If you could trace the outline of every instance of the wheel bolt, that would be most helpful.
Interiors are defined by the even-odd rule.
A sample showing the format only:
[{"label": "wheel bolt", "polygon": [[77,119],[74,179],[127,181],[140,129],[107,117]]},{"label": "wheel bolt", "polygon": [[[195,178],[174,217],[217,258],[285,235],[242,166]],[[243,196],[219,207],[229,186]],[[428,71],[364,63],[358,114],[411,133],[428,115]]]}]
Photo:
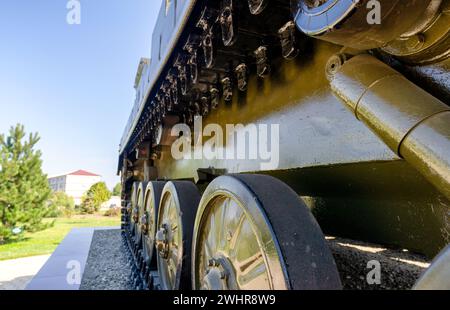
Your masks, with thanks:
[{"label": "wheel bolt", "polygon": [[211,267],[215,266],[216,263],[214,259],[209,259],[208,266]]}]

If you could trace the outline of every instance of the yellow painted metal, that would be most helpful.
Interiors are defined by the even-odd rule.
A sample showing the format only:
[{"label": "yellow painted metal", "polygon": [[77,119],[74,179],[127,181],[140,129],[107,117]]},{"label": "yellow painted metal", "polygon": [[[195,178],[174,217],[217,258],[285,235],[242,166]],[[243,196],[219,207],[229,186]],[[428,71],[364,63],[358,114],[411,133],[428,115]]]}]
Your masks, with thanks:
[{"label": "yellow painted metal", "polygon": [[288,184],[300,195],[310,208],[325,233],[333,235],[378,243],[409,250],[413,252],[420,253],[432,258],[450,242],[450,201],[417,170],[404,160],[315,167],[293,170],[271,172],[270,174]]},{"label": "yellow painted metal", "polygon": [[333,90],[355,114],[357,118],[366,124],[395,152],[406,160],[416,168],[445,195],[450,199],[450,107],[415,85],[393,69],[370,55],[358,55],[347,61],[339,68],[331,79],[331,85]]},{"label": "yellow painted metal", "polygon": [[[226,169],[228,173],[267,173],[280,178],[292,187],[302,196],[317,197],[310,206],[320,214],[318,219],[325,232],[356,239],[361,238],[384,244],[390,244],[434,256],[450,239],[450,221],[446,210],[450,202],[442,195],[423,177],[402,160],[360,121],[334,96],[324,71],[329,58],[340,51],[340,47],[317,40],[311,42],[314,53],[303,55],[292,61],[274,60],[271,75],[262,80],[251,75],[247,93],[236,93],[231,104],[221,102],[218,109],[212,111],[203,121],[203,126],[214,123],[224,126],[228,124],[280,124],[280,164],[277,170],[261,171],[258,160],[209,160],[205,159],[179,160],[172,159],[170,148],[164,148],[159,159],[155,161],[159,179],[194,179],[197,169],[210,167]],[[439,72],[446,72],[450,66],[443,64]],[[440,74],[432,77],[444,79],[446,75]],[[364,90],[355,93],[356,101]],[[397,181],[392,180],[392,175],[398,176]],[[359,220],[353,220],[357,214]]]},{"label": "yellow painted metal", "polygon": [[424,64],[438,62],[450,57],[450,0],[433,0],[430,5],[423,13],[417,24],[397,39],[390,42],[382,49],[407,63],[420,64]]},{"label": "yellow painted metal", "polygon": [[[380,0],[376,2],[380,5],[375,5],[368,3],[368,0],[360,1],[326,0],[324,5],[308,9],[303,7],[304,0],[296,0],[294,6],[296,13],[297,24],[302,31],[321,40],[323,40],[344,46],[364,50],[383,47],[389,42],[399,37],[407,31],[423,18],[423,13],[433,0]],[[380,20],[371,21],[371,18],[377,15],[380,10]],[[315,30],[313,28],[319,24],[323,26]]]},{"label": "yellow painted metal", "polygon": [[[352,116],[333,95],[323,70],[329,58],[340,51],[340,47],[321,41],[314,41],[314,53],[307,56],[300,56],[294,60],[274,59],[270,76],[260,80],[254,75],[250,76],[247,92],[234,92],[233,102],[229,104],[221,102],[218,109],[212,111],[203,121],[203,128],[209,124],[218,124],[225,130],[227,124],[266,124],[278,124],[280,129],[280,164],[278,170],[356,162],[365,162],[379,160],[394,160],[398,158],[363,125],[353,120]],[[170,148],[162,149],[161,158],[155,162],[158,172],[158,177],[162,179],[184,179],[193,178],[197,169],[211,167],[226,169],[230,173],[252,172],[261,170],[258,160],[209,160],[205,159],[173,160]],[[230,149],[230,145],[225,144],[226,151]]]},{"label": "yellow painted metal", "polygon": [[450,110],[446,112],[435,114],[422,122],[410,132],[401,145],[400,150],[400,154],[410,163],[424,174],[427,179],[432,180],[432,183],[444,193],[448,197],[450,197]]}]

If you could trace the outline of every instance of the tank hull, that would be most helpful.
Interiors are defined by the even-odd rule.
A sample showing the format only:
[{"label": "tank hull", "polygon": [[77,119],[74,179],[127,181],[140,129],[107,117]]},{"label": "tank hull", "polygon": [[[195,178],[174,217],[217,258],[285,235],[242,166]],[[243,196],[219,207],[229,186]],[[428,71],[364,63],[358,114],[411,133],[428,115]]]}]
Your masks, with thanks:
[{"label": "tank hull", "polygon": [[[195,180],[201,190],[210,179],[199,180],[199,171],[218,171],[222,174],[248,173],[253,174],[269,174],[287,183],[304,200],[315,216],[325,233],[338,236],[384,244],[424,254],[432,258],[450,242],[450,202],[447,196],[416,170],[414,163],[405,162],[401,155],[347,109],[330,85],[327,66],[335,54],[344,54],[350,57],[368,52],[338,45],[297,33],[297,57],[287,57],[277,42],[270,56],[270,74],[262,74],[260,61],[249,54],[255,47],[253,42],[262,42],[261,47],[273,43],[274,35],[261,38],[253,26],[240,32],[236,41],[223,39],[217,34],[217,47],[215,62],[208,63],[207,59],[193,63],[188,45],[194,34],[202,38],[203,33],[199,25],[209,29],[206,24],[199,23],[207,1],[179,1],[178,6],[170,6],[167,15],[162,11],[153,39],[152,61],[143,98],[137,102],[121,144],[119,163],[125,189],[134,181],[165,180]],[[198,77],[189,87],[198,90],[200,98],[183,94],[177,107],[166,111],[164,117],[177,114],[180,123],[188,123],[193,141],[189,148],[190,158],[173,158],[173,139],[153,140],[155,128],[149,121],[173,88],[180,92],[182,70],[178,62],[180,54],[192,74],[195,69]],[[413,83],[447,105],[450,97],[450,79],[449,60],[445,58],[429,64],[424,50],[420,50],[420,66],[394,58],[383,49],[371,50],[370,54],[403,74]],[[244,137],[246,148],[263,143],[271,156],[267,159],[245,157],[239,160],[235,150],[236,136]],[[219,125],[223,130],[221,139],[223,143],[218,156],[211,158],[205,155],[217,150],[210,145],[211,135],[202,135],[209,125]],[[217,88],[221,95],[218,105],[208,110],[202,118],[195,105],[203,99],[202,94],[208,93],[209,108],[212,104],[210,91]],[[280,19],[293,17],[284,11],[261,26],[261,32],[281,28]],[[267,12],[254,16],[238,12],[240,28],[269,16]],[[248,139],[246,134],[259,131],[262,126],[268,126],[267,138],[274,138],[276,145],[266,141]],[[248,66],[248,78],[243,85],[234,70],[243,63]],[[227,125],[243,125],[233,132],[226,132]],[[222,79],[228,77],[232,87],[226,89]],[[224,28],[217,18],[215,31],[220,34],[220,26]],[[172,128],[168,126],[160,136],[166,137]],[[123,196],[125,200],[130,196],[126,189]],[[188,110],[178,110],[183,103]],[[213,11],[220,10],[221,6],[213,6]],[[340,31],[337,26],[329,31]],[[206,57],[205,48],[200,54]],[[227,92],[233,95],[226,99]],[[178,84],[174,87],[174,78]]]}]

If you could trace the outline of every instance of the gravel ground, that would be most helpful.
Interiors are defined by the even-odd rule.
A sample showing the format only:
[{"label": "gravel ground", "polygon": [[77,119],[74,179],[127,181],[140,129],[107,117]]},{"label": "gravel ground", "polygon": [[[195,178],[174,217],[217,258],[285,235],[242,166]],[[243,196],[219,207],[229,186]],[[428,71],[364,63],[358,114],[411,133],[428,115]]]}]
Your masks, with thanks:
[{"label": "gravel ground", "polygon": [[[404,290],[411,289],[416,281],[424,270],[429,266],[429,262],[423,257],[419,255],[413,254],[405,250],[398,250],[390,249],[377,245],[351,240],[331,237],[327,237],[327,241],[335,259],[340,274],[344,289],[355,290]],[[367,263],[373,260],[380,262],[381,273],[380,284],[368,284],[367,275],[374,267],[368,268]]]},{"label": "gravel ground", "polygon": [[[423,257],[404,250],[395,250],[368,243],[333,237],[327,237],[327,241],[335,259],[344,288],[348,290],[398,290],[411,289],[422,272],[429,266],[429,262]],[[130,280],[130,270],[128,266],[120,230],[99,230],[94,233],[90,251],[80,289],[85,290],[133,290]],[[379,261],[381,269],[380,284],[368,284],[367,275],[371,270],[367,265],[369,261]]]},{"label": "gravel ground", "polygon": [[127,260],[125,254],[125,249],[123,244],[120,229],[114,230],[101,230],[95,231],[92,242],[80,289],[81,290],[129,290],[133,289],[130,279],[130,275],[131,271],[127,264]]}]

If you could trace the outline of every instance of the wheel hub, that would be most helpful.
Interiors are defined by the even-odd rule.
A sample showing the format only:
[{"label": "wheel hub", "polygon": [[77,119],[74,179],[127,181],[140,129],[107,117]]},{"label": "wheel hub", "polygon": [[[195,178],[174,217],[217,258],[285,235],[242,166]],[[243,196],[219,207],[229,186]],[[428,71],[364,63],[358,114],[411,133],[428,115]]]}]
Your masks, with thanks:
[{"label": "wheel hub", "polygon": [[141,230],[144,235],[148,235],[149,226],[148,223],[148,219],[147,214],[144,214],[141,218]]},{"label": "wheel hub", "polygon": [[129,216],[132,212],[132,210],[131,203],[128,203],[126,207],[126,209]]},{"label": "wheel hub", "polygon": [[169,254],[168,230],[166,224],[163,224],[161,228],[156,234],[155,240],[156,248],[157,249],[159,254],[163,259],[167,259]]},{"label": "wheel hub", "polygon": [[205,277],[203,279],[201,288],[204,290],[232,290],[237,289],[237,285],[235,281],[235,277],[231,263],[224,257],[214,258],[209,260],[207,269]]},{"label": "wheel hub", "polygon": [[134,222],[137,223],[139,219],[138,216],[138,208],[133,208],[132,213],[132,217]]}]

